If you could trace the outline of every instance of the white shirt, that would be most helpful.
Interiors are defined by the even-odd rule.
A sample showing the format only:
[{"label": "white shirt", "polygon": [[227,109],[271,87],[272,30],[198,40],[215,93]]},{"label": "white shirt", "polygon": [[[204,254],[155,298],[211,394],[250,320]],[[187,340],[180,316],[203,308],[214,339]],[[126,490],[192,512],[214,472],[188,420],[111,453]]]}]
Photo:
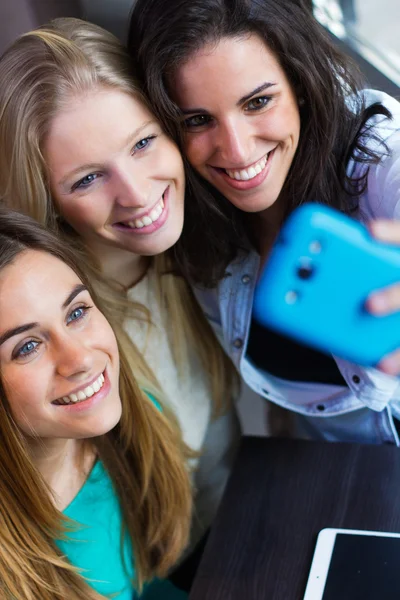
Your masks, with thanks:
[{"label": "white shirt", "polygon": [[156,274],[150,268],[145,277],[135,286],[129,290],[129,298],[147,307],[151,314],[152,327],[137,319],[125,321],[125,329],[153,371],[162,388],[166,401],[178,419],[184,440],[189,447],[201,455],[190,463],[194,466],[195,508],[189,553],[210,526],[219,505],[241,436],[240,426],[235,407],[219,418],[212,420],[212,400],[208,379],[194,350],[189,355],[181,373],[178,371],[163,322],[158,300]]}]

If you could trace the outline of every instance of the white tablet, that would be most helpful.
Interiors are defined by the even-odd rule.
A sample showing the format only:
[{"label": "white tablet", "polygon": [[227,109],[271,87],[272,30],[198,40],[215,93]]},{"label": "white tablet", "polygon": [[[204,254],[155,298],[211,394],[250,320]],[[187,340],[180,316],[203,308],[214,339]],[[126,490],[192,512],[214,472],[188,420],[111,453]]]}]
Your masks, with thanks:
[{"label": "white tablet", "polygon": [[400,600],[400,533],[393,533],[340,529],[324,529],[319,534],[304,598],[304,600]]}]

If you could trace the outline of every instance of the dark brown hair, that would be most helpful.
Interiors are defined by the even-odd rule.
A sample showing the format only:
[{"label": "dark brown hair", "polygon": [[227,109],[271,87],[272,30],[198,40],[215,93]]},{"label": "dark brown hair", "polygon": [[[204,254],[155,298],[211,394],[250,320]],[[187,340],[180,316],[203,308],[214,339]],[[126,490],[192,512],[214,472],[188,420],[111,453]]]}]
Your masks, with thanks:
[{"label": "dark brown hair", "polygon": [[[177,69],[206,44],[216,43],[223,37],[242,38],[252,34],[258,35],[276,56],[298,98],[302,98],[301,115],[301,133],[298,148],[282,192],[288,201],[289,211],[303,202],[315,200],[349,212],[357,206],[357,199],[367,186],[368,164],[377,163],[387,147],[382,145],[379,153],[368,148],[366,137],[374,136],[369,119],[376,115],[391,116],[380,103],[365,108],[362,95],[356,95],[362,87],[362,79],[355,65],[335,47],[329,36],[317,22],[304,0],[137,0],[131,16],[128,47],[154,111],[172,135],[182,146],[179,109],[170,96],[168,87]],[[226,266],[236,255],[239,247],[249,247],[250,241],[243,212],[236,208],[187,166],[188,178],[184,232],[176,247],[176,256],[184,272],[194,281],[212,286],[223,276]],[[366,165],[360,178],[352,180],[345,172],[350,157],[355,157]]]}]

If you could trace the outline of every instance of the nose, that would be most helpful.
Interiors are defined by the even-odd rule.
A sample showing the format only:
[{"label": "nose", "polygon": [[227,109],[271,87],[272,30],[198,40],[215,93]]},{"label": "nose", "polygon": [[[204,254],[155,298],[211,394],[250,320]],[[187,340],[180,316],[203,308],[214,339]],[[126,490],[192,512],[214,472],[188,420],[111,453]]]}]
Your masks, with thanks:
[{"label": "nose", "polygon": [[220,124],[216,132],[216,139],[219,155],[226,165],[232,168],[237,167],[243,167],[253,160],[252,149],[252,136],[248,124],[236,118],[228,120]]},{"label": "nose", "polygon": [[93,369],[94,363],[94,351],[85,342],[81,335],[67,334],[58,340],[55,350],[55,360],[57,372],[61,377],[76,381],[84,380]]},{"label": "nose", "polygon": [[114,174],[114,189],[113,189],[115,200],[119,205],[125,208],[146,208],[151,189],[150,182],[143,171],[136,165],[133,166],[128,163],[120,166]]}]

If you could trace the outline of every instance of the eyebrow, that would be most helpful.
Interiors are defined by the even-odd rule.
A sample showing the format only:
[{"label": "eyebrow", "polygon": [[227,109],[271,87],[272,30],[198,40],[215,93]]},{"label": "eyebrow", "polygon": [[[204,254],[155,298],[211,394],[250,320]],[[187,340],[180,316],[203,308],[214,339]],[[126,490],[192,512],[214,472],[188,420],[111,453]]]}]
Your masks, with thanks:
[{"label": "eyebrow", "polygon": [[127,136],[124,143],[124,147],[129,146],[134,140],[136,138],[140,135],[142,131],[148,127],[150,125],[158,125],[158,123],[155,119],[151,119],[147,121],[142,125]]},{"label": "eyebrow", "polygon": [[259,86],[252,91],[248,94],[239,99],[238,103],[237,101],[237,106],[241,105],[242,104],[251,99],[254,95],[259,93],[275,85],[276,85],[276,83],[270,82],[265,82]]},{"label": "eyebrow", "polygon": [[[32,322],[8,330],[0,336],[0,346],[6,342],[10,338],[23,333],[32,329],[39,326],[39,322]],[[77,284],[73,289],[63,304],[61,305],[64,310],[74,299],[78,295],[83,291],[87,291],[87,287],[83,284]]]},{"label": "eyebrow", "polygon": [[[59,181],[57,185],[61,186],[65,184],[69,179],[82,172],[95,170],[100,167],[99,163],[87,163],[77,167],[68,173]],[[158,122],[154,119],[150,119],[127,136],[123,144],[123,148],[130,145],[134,139],[138,137],[145,128],[153,124],[158,126]]]},{"label": "eyebrow", "polygon": [[[255,95],[271,87],[276,85],[276,83],[270,82],[265,82],[253,90],[248,94],[242,97],[237,101],[236,105],[239,106],[244,103],[250,99]],[[195,113],[202,114],[208,114],[208,111],[203,108],[192,108],[188,109],[181,109],[181,113],[184,115],[187,115]]]},{"label": "eyebrow", "polygon": [[79,294],[84,291],[88,291],[87,286],[81,283],[75,286],[67,298],[64,302],[62,306],[63,309],[67,308],[67,307],[75,298]]}]

